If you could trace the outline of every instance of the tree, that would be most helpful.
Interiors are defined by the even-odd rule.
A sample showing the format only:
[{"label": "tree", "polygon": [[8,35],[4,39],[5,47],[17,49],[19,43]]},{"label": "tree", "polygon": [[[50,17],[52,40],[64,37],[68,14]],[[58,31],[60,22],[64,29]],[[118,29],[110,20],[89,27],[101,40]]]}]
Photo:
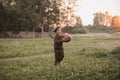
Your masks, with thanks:
[{"label": "tree", "polygon": [[93,24],[95,26],[111,26],[111,23],[112,19],[111,21],[112,17],[113,16],[109,15],[110,14],[106,11],[105,13],[99,12],[94,13],[94,17]]},{"label": "tree", "polygon": [[74,13],[74,9],[76,0],[61,0],[61,3],[59,4],[61,4],[59,8],[60,10],[60,15],[59,20],[60,18],[59,23],[60,25],[64,27],[65,26],[72,26],[76,23],[73,21],[76,21]]},{"label": "tree", "polygon": [[3,29],[1,30],[6,31],[4,30],[13,31],[18,31],[16,30],[21,31],[21,30],[23,31],[27,30],[30,31],[34,29],[37,25],[38,25],[42,26],[39,28],[43,28],[44,25],[48,25],[49,26],[52,22],[57,23],[59,19],[58,17],[59,13],[58,4],[57,5],[57,0],[3,0],[1,4],[1,5],[0,9],[2,14],[1,15],[0,17],[3,17],[1,18],[0,19],[1,19],[2,23],[1,21],[0,26],[2,26]]},{"label": "tree", "polygon": [[74,11],[75,1],[77,0],[2,0],[1,6],[0,9],[1,12],[0,17],[1,22],[0,23],[1,31],[12,31],[16,33],[16,34],[20,32],[21,31],[34,31],[37,26],[38,28],[36,29],[42,29],[39,31],[48,31],[49,27],[53,25],[51,24],[62,25],[60,24],[72,25],[75,20],[75,16],[73,12]]}]

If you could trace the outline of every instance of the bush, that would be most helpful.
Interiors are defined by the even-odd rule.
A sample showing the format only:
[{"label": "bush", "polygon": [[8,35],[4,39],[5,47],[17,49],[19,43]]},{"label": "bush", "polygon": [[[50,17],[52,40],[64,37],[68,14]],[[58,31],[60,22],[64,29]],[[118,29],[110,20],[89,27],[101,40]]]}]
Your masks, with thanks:
[{"label": "bush", "polygon": [[111,51],[111,54],[116,55],[120,55],[120,46],[118,47],[117,47]]},{"label": "bush", "polygon": [[98,33],[96,32],[103,33],[103,32],[110,33],[115,32],[115,30],[110,27],[104,26],[85,26],[88,28],[86,29],[90,31],[88,32],[94,33]]},{"label": "bush", "polygon": [[120,46],[117,47],[110,52],[110,54],[111,54],[119,60],[120,60]]},{"label": "bush", "polygon": [[72,27],[68,26],[70,27],[65,27],[63,28],[63,32],[66,32],[74,34],[78,33],[85,34],[86,34],[86,32],[85,28],[81,26],[76,26]]}]

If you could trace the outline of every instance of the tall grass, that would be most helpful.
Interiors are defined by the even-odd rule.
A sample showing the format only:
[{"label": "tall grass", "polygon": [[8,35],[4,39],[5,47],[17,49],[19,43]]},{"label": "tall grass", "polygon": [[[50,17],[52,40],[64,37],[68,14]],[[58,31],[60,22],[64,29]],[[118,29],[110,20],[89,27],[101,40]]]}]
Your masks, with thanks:
[{"label": "tall grass", "polygon": [[119,46],[114,43],[119,42],[120,42],[120,38],[115,39],[117,38],[89,37],[73,37],[70,43],[64,43],[65,57],[62,63],[62,66],[58,67],[59,66],[54,66],[54,62],[53,41],[51,38],[46,38],[40,39],[42,38],[34,39],[0,39],[0,80],[119,80],[120,78],[120,62],[118,58],[117,58],[112,54],[111,53],[117,50],[116,47]]}]

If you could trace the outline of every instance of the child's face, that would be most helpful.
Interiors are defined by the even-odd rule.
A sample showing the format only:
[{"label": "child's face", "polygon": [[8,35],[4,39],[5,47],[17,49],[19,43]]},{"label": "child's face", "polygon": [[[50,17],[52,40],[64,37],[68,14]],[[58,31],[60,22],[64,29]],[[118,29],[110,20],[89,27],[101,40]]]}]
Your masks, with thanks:
[{"label": "child's face", "polygon": [[62,32],[60,28],[56,31],[56,35],[60,35]]}]

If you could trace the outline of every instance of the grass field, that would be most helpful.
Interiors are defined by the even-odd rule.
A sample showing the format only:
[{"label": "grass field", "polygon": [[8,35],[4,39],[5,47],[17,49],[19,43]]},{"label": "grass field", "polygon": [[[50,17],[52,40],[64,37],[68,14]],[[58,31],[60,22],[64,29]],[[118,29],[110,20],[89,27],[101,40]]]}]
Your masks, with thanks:
[{"label": "grass field", "polygon": [[62,67],[58,67],[54,66],[54,62],[53,39],[49,38],[26,39],[0,39],[0,80],[120,80],[120,60],[119,56],[111,54],[109,53],[117,47],[120,46],[120,37],[116,37],[94,36],[78,36],[80,37],[73,36],[71,42],[67,43],[64,43],[65,57],[62,63]]}]

